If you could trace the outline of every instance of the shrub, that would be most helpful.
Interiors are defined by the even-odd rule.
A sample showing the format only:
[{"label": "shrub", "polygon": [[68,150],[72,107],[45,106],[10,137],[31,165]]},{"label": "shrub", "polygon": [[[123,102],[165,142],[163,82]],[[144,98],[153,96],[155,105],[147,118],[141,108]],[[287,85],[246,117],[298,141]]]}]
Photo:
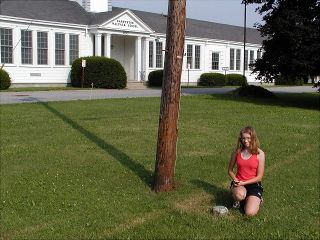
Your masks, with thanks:
[{"label": "shrub", "polygon": [[202,86],[224,86],[226,83],[225,79],[225,75],[220,73],[204,73],[200,75],[199,85]]},{"label": "shrub", "polygon": [[234,93],[235,94],[242,97],[246,97],[263,98],[270,98],[274,96],[274,94],[268,90],[260,86],[250,85],[246,86],[244,86],[240,87],[233,91]]},{"label": "shrub", "polygon": [[162,86],[163,76],[163,70],[156,70],[151,72],[150,72],[148,76],[148,85],[151,87],[158,87]]},{"label": "shrub", "polygon": [[241,74],[227,74],[227,75],[226,79],[227,78],[226,82],[227,81],[226,85],[237,86],[241,86],[245,85],[247,80],[246,77]]},{"label": "shrub", "polygon": [[275,85],[287,85],[296,86],[303,85],[304,81],[303,78],[291,77],[279,76],[275,78]]},{"label": "shrub", "polygon": [[126,73],[123,67],[117,60],[109,58],[103,57],[94,56],[92,57],[87,57],[79,58],[74,61],[72,65],[71,74],[71,85],[75,87],[81,87],[82,83],[82,59],[86,59],[86,66],[84,72],[84,80],[83,87],[91,87],[91,83],[93,83],[93,87],[97,88],[120,89],[125,88],[127,83],[127,78]]},{"label": "shrub", "polygon": [[4,69],[0,69],[0,90],[4,90],[9,88],[11,85],[11,80],[9,75]]}]

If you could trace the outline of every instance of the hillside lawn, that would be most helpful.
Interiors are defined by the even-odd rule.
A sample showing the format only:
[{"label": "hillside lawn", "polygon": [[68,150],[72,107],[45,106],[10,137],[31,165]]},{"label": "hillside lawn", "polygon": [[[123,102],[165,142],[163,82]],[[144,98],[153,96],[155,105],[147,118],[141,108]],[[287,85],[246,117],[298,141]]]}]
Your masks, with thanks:
[{"label": "hillside lawn", "polygon": [[[6,105],[1,105],[1,185],[0,208],[1,214],[0,239],[319,239],[319,134],[319,94],[278,94],[276,99],[264,100],[237,97],[225,95],[182,96],[181,104],[176,172],[176,189],[168,193],[154,193],[151,189],[155,161],[160,99],[154,98],[118,99]],[[264,191],[264,204],[258,216],[250,219],[232,208],[226,216],[215,216],[211,211],[214,205],[224,205],[230,208],[232,203],[228,188],[227,166],[231,152],[235,145],[239,130],[247,124],[255,127],[266,155],[266,169],[263,181]]]}]

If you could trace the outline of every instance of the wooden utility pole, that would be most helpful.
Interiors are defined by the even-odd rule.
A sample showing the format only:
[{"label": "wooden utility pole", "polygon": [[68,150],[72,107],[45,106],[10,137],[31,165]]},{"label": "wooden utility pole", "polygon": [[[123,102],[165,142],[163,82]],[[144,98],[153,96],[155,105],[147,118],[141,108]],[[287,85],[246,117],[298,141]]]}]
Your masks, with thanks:
[{"label": "wooden utility pole", "polygon": [[154,182],[153,191],[171,191],[174,187],[174,179],[177,148],[178,125],[180,102],[180,84],[184,51],[185,30],[186,16],[186,0],[169,0],[168,7],[167,27],[166,38],[165,62],[163,78],[160,112],[159,123],[158,136]]}]

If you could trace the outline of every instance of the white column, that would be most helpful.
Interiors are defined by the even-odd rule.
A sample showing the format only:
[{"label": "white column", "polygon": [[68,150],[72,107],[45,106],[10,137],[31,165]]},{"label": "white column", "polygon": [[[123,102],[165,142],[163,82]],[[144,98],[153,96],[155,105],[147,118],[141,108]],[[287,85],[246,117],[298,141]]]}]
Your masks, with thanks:
[{"label": "white column", "polygon": [[95,56],[101,56],[101,35],[100,33],[96,33],[95,36]]},{"label": "white column", "polygon": [[142,52],[141,57],[142,55],[141,64],[142,64],[141,71],[143,72],[144,78],[145,79],[139,79],[145,81],[146,81],[146,76],[148,59],[147,48],[148,50],[147,45],[147,38],[142,38]]},{"label": "white column", "polygon": [[13,38],[13,47],[17,46],[16,47],[11,54],[13,55],[12,58],[13,64],[17,65],[15,66],[20,66],[21,62],[21,41],[18,40],[21,39],[21,29],[18,27],[17,27],[12,30]]},{"label": "white column", "polygon": [[55,32],[52,30],[51,29],[48,33],[48,63],[51,67],[55,66]]},{"label": "white column", "polygon": [[69,49],[70,49],[69,42],[69,34],[65,34],[65,65],[68,66],[70,65],[69,58],[69,52],[70,54]]},{"label": "white column", "polygon": [[108,34],[104,34],[104,35],[105,42],[104,40],[105,47],[104,45],[105,53],[105,57],[110,58],[111,56],[111,34],[107,33]]},{"label": "white column", "polygon": [[33,62],[32,60],[32,65],[36,65],[38,64],[37,53],[37,31],[34,31],[33,29],[32,34],[32,58]]},{"label": "white column", "polygon": [[141,50],[141,43],[142,39],[141,37],[137,37],[135,43],[135,80],[136,80],[140,81],[141,79],[140,74],[142,69],[141,68],[141,55],[142,57]]}]

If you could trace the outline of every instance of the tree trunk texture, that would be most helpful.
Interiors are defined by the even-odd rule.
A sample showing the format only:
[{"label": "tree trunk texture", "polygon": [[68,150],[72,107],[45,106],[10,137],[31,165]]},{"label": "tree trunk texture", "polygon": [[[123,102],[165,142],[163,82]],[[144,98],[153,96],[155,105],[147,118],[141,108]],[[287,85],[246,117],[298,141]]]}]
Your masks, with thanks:
[{"label": "tree trunk texture", "polygon": [[178,126],[180,103],[180,93],[181,77],[184,49],[186,13],[186,0],[169,0],[168,11],[167,25],[165,62],[162,89],[160,112],[158,133],[158,137],[155,170],[153,190],[157,192],[162,191],[169,191],[175,188],[174,179],[177,148]]}]

